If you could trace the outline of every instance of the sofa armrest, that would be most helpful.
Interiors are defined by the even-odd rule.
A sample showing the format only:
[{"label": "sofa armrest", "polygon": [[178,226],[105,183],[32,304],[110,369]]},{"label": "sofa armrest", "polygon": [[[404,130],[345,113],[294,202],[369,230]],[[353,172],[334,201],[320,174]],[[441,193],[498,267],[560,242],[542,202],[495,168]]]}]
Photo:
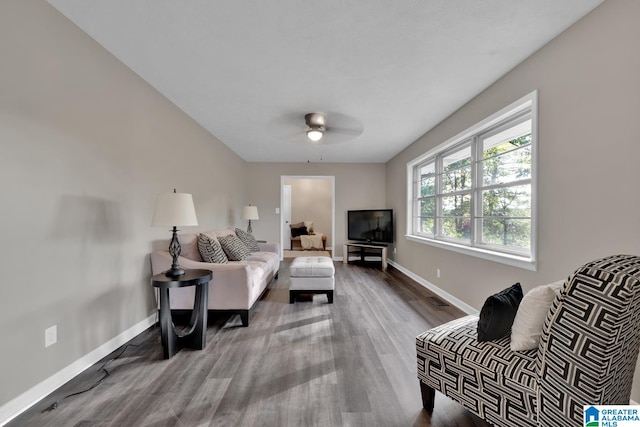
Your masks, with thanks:
[{"label": "sofa armrest", "polygon": [[280,253],[280,244],[278,243],[268,243],[258,242],[258,248],[259,246],[261,252],[271,252],[275,253],[279,255]]},{"label": "sofa armrest", "polygon": [[[183,269],[206,269],[213,272],[213,276],[209,285],[208,302],[208,308],[221,310],[226,309],[250,309],[252,301],[252,275],[250,266],[244,262],[231,262],[227,264],[219,264],[195,261],[180,256],[177,261]],[[194,287],[172,289],[171,304],[171,309],[193,309],[193,303]],[[172,263],[172,256],[166,251],[156,251],[151,254],[152,274],[158,274],[169,269]]]},{"label": "sofa armrest", "polygon": [[[240,270],[247,270],[247,265],[243,263],[236,263],[220,264],[196,261],[180,256],[178,258],[178,264],[185,269],[206,269],[215,273],[217,272],[242,269]],[[152,274],[162,273],[170,268],[172,263],[172,256],[166,251],[156,251],[151,254]]]}]

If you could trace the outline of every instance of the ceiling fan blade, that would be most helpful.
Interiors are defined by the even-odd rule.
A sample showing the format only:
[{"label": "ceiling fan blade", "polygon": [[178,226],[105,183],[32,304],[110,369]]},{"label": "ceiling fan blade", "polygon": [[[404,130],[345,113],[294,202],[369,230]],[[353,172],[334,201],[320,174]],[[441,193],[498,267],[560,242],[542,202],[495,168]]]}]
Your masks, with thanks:
[{"label": "ceiling fan blade", "polygon": [[355,137],[363,133],[364,129],[363,124],[356,118],[342,113],[332,112],[327,114],[327,132],[338,133]]},{"label": "ceiling fan blade", "polygon": [[327,132],[338,133],[348,135],[355,137],[361,135],[363,132],[363,128],[352,128],[334,127],[332,126],[327,128]]},{"label": "ceiling fan blade", "polygon": [[[271,135],[277,138],[282,139],[295,144],[306,143],[325,145],[337,144],[351,140],[362,134],[364,130],[362,123],[354,117],[341,113],[334,112],[320,113],[312,113],[302,114],[294,112],[289,112],[276,118],[269,120],[268,124],[271,130]],[[324,123],[324,134],[322,139],[317,142],[310,142],[305,133],[310,129],[310,124],[321,125]]]}]

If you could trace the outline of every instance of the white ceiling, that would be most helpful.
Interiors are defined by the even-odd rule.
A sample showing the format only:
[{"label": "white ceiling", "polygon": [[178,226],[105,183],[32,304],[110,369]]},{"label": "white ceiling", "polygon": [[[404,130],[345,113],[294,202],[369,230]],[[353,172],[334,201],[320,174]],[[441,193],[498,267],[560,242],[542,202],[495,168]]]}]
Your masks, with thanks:
[{"label": "white ceiling", "polygon": [[[210,0],[48,0],[58,10],[245,160],[272,162],[386,162],[599,4],[604,0],[327,0],[323,1],[281,0],[272,1],[256,0],[230,1]],[[304,114],[311,112],[325,112],[329,131],[319,145],[306,140]]]}]

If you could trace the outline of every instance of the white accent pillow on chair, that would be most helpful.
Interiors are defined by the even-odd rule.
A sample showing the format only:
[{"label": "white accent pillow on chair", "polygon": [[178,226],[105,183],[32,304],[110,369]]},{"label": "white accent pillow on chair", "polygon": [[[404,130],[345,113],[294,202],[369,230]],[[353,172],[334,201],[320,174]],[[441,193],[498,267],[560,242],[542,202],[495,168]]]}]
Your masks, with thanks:
[{"label": "white accent pillow on chair", "polygon": [[537,348],[540,340],[545,320],[555,298],[563,288],[564,280],[545,285],[535,287],[525,294],[519,306],[512,326],[510,347],[512,351],[523,351]]}]

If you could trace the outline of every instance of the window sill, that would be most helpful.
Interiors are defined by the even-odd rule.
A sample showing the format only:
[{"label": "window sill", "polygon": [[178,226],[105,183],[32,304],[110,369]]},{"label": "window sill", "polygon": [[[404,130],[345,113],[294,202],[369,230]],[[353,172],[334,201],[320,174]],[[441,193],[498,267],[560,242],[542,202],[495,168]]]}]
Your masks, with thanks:
[{"label": "window sill", "polygon": [[513,255],[499,253],[478,248],[470,247],[449,242],[434,240],[422,237],[411,235],[405,235],[406,238],[411,241],[453,251],[459,253],[484,259],[532,271],[537,271],[537,265],[536,261],[529,258]]}]

